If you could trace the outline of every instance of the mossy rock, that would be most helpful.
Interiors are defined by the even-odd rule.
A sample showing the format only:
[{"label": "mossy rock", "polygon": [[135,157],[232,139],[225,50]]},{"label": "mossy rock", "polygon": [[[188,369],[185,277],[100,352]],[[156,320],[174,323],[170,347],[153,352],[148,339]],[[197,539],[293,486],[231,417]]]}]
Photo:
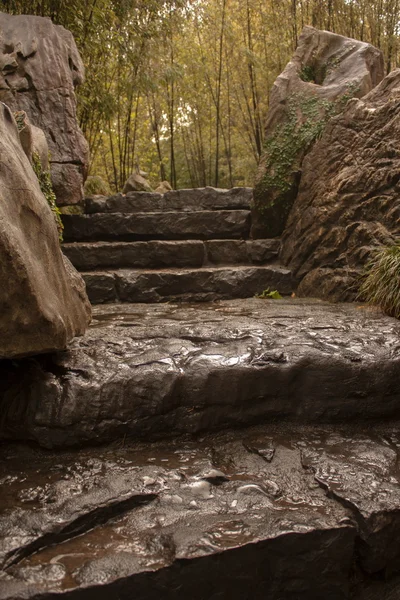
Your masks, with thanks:
[{"label": "mossy rock", "polygon": [[84,186],[84,193],[87,198],[87,196],[100,195],[107,196],[111,194],[110,188],[106,182],[98,175],[90,176],[86,179]]},{"label": "mossy rock", "polygon": [[349,86],[347,92],[334,101],[330,101],[315,95],[309,95],[293,94],[288,98],[285,111],[285,116],[270,135],[265,139],[262,166],[264,174],[262,179],[255,185],[253,204],[253,226],[252,233],[253,237],[277,237],[282,234],[292,205],[296,197],[301,176],[301,166],[305,155],[314,143],[321,135],[330,119],[341,112],[349,100],[356,94],[357,90],[354,86]]}]

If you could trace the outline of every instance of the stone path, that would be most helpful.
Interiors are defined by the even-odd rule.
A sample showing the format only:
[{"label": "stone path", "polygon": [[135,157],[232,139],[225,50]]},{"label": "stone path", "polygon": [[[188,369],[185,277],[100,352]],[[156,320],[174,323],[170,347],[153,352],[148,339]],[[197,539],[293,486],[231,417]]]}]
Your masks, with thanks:
[{"label": "stone path", "polygon": [[395,576],[400,560],[400,429],[398,424],[390,426],[357,427],[339,426],[298,427],[277,425],[207,436],[196,440],[149,444],[123,443],[103,448],[53,453],[16,445],[0,448],[0,481],[4,490],[0,498],[0,600],[82,600],[116,600],[136,598],[143,600],[343,600],[397,600],[400,596],[400,580]]},{"label": "stone path", "polygon": [[[113,304],[94,307],[94,321],[86,337],[75,340],[67,352],[0,364],[0,600],[182,600],[397,600],[400,596],[400,468],[400,361],[400,322],[361,306],[328,304],[319,301],[246,299],[200,304]],[[37,443],[20,445],[15,440]]]},{"label": "stone path", "polygon": [[250,297],[268,288],[285,295],[292,293],[294,286],[290,271],[278,264],[279,240],[248,240],[250,225],[250,204],[252,193],[251,188],[234,188],[230,190],[219,190],[212,188],[199,188],[158,194],[139,192],[109,197],[95,197],[87,199],[85,215],[65,215],[63,219],[65,227],[63,250],[77,269],[81,271],[86,283],[91,303],[124,302],[207,301],[222,299]]},{"label": "stone path", "polygon": [[93,326],[64,352],[0,364],[0,600],[306,600],[400,600],[400,322],[363,306],[294,299],[268,300],[247,297],[270,287],[288,295],[295,289],[290,272],[277,264],[279,240],[248,240],[251,190],[236,189],[226,192],[209,188],[157,194],[140,194],[88,199],[86,215],[66,215],[64,251],[84,276],[94,308]]}]

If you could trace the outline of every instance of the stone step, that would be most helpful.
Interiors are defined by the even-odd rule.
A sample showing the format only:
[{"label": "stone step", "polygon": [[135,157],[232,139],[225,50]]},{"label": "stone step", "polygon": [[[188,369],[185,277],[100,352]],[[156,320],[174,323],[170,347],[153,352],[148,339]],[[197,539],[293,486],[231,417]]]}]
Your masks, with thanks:
[{"label": "stone step", "polygon": [[275,265],[261,266],[210,267],[204,267],[193,269],[164,269],[160,270],[130,269],[121,269],[113,271],[95,271],[82,273],[86,286],[89,299],[92,304],[115,302],[139,302],[152,303],[178,301],[189,302],[207,302],[217,300],[235,298],[248,298],[261,293],[266,289],[277,290],[283,295],[290,295],[294,290],[294,283],[290,271],[280,266]]},{"label": "stone step", "polygon": [[270,240],[192,240],[164,241],[160,240],[131,242],[90,242],[86,243],[74,242],[64,244],[62,248],[64,253],[78,270],[87,271],[95,269],[120,268],[126,268],[131,267],[144,268],[183,267],[201,267],[206,265],[253,264],[265,264],[277,259],[281,241],[277,239]]},{"label": "stone step", "polygon": [[233,188],[229,190],[207,187],[203,188],[186,189],[171,191],[164,194],[141,192],[130,192],[125,195],[120,193],[110,197],[100,196],[89,197],[85,199],[85,209],[87,213],[101,213],[105,212],[132,213],[184,211],[225,210],[245,209],[249,211],[253,193],[252,188]]},{"label": "stone step", "polygon": [[125,214],[121,213],[101,213],[89,215],[62,215],[64,226],[64,240],[68,242],[112,240],[128,241],[157,239],[162,240],[203,239],[239,239],[248,237],[250,225],[250,212],[246,210],[239,210],[231,211],[226,210],[222,211],[170,212]]},{"label": "stone step", "polygon": [[0,450],[0,480],[5,483],[0,499],[0,599],[5,600],[131,600],[399,600],[400,580],[397,574],[400,558],[400,425],[367,427],[353,426],[319,427],[268,426],[204,436],[201,441],[183,440],[136,445],[125,439],[117,446],[90,448],[72,452],[46,451],[31,447],[3,444]]},{"label": "stone step", "polygon": [[357,306],[295,300],[263,300],[254,298],[196,305],[169,304],[149,305],[143,304],[94,306],[94,324],[83,337],[74,339],[67,351],[16,361],[0,361],[0,379],[2,386],[2,417],[0,421],[0,440],[32,440],[48,448],[121,440],[126,436],[145,440],[233,427],[290,420],[300,423],[354,422],[358,425],[363,422],[400,418],[400,369],[399,350],[400,324],[397,320]]}]

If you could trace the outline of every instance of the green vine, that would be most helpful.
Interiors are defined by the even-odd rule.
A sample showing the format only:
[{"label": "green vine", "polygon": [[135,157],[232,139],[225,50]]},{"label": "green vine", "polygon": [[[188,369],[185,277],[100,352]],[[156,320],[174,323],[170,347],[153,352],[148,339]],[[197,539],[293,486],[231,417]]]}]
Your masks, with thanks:
[{"label": "green vine", "polygon": [[279,192],[275,200],[268,199],[268,207],[280,202],[293,185],[291,176],[296,170],[296,162],[299,158],[322,134],[329,120],[343,110],[349,99],[354,97],[359,88],[355,82],[348,84],[346,93],[335,101],[330,101],[315,95],[309,96],[303,96],[299,94],[294,94],[289,97],[286,109],[286,121],[278,126],[270,136],[264,142],[265,156],[265,175],[259,187],[257,207],[261,212],[267,207],[263,207],[263,194],[271,188]]},{"label": "green vine", "polygon": [[50,207],[54,215],[57,227],[60,242],[63,242],[63,225],[61,219],[61,214],[56,202],[56,197],[53,190],[51,179],[50,172],[43,169],[38,152],[33,152],[32,159],[32,166],[39,182],[40,188]]}]

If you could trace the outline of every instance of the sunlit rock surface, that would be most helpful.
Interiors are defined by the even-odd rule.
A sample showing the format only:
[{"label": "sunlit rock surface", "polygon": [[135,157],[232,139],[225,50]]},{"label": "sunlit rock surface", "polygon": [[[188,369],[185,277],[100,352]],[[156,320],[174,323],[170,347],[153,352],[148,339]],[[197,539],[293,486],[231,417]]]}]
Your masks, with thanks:
[{"label": "sunlit rock surface", "polygon": [[133,444],[121,437],[119,444],[108,447],[56,453],[14,445],[0,448],[0,599],[5,600],[52,600],[56,598],[94,600],[142,599],[247,600],[395,600],[399,597],[400,521],[400,428],[396,425],[355,426],[260,426],[254,429],[210,435],[194,440],[180,440],[151,444]]},{"label": "sunlit rock surface", "polygon": [[276,419],[300,422],[335,422],[376,418],[400,417],[400,369],[399,322],[363,306],[326,304],[292,299],[286,301],[249,299],[201,305],[113,305],[95,308],[93,325],[84,338],[74,340],[68,351],[34,360],[0,364],[1,406],[1,439],[34,440],[45,447],[59,447],[91,442],[120,440],[128,435],[139,440],[270,421]]}]

